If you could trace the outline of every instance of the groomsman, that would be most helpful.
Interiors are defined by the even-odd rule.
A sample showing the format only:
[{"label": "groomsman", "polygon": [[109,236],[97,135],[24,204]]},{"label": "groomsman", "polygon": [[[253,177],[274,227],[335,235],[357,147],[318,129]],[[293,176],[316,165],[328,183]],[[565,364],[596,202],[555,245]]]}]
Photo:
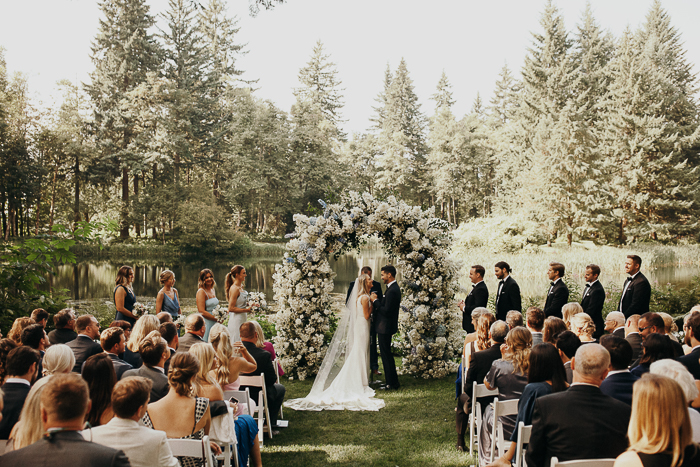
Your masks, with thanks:
[{"label": "groomsman", "polygon": [[[374,315],[372,314],[370,321],[370,341],[369,354],[370,368],[375,375],[380,375],[381,373],[378,368],[377,337],[374,320]],[[373,279],[370,293],[375,292],[380,300],[383,298],[383,294],[381,284]],[[370,277],[373,277],[372,269],[367,266],[363,266],[359,275],[366,274]],[[350,283],[346,298],[346,304],[349,299],[354,287],[354,281]]]},{"label": "groomsman", "polygon": [[551,282],[544,307],[544,312],[546,317],[553,316],[562,318],[562,307],[568,302],[569,292],[568,288],[563,280],[565,273],[565,267],[562,263],[552,262],[549,266],[547,273],[548,277]]},{"label": "groomsman", "polygon": [[618,310],[622,312],[626,318],[634,314],[642,315],[649,312],[649,306],[651,295],[651,287],[646,277],[640,271],[642,260],[638,255],[628,255],[625,264],[625,270],[629,275],[623,287],[622,295],[619,303]]},{"label": "groomsman", "polygon": [[495,274],[499,281],[496,299],[496,319],[505,321],[508,311],[513,310],[522,312],[520,289],[516,281],[510,275],[511,269],[507,262],[502,261],[495,264]]},{"label": "groomsman", "polygon": [[473,265],[470,270],[469,277],[472,283],[472,289],[464,300],[458,304],[463,314],[462,327],[467,333],[471,333],[475,332],[474,326],[472,322],[471,312],[478,307],[487,307],[489,293],[486,285],[483,279],[485,274],[485,268],[480,265]]},{"label": "groomsman", "polygon": [[587,265],[585,274],[586,284],[582,297],[581,304],[583,311],[589,315],[595,323],[596,329],[593,336],[596,339],[603,335],[605,326],[602,314],[605,298],[605,292],[603,287],[599,280],[600,270],[600,266],[593,264]]}]

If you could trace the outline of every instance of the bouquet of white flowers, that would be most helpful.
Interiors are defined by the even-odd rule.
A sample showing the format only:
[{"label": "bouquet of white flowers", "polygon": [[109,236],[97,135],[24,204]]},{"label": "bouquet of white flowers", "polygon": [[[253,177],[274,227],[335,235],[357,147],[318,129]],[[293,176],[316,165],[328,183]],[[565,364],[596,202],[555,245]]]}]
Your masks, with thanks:
[{"label": "bouquet of white flowers", "polygon": [[228,316],[228,308],[226,307],[222,307],[221,305],[217,305],[210,313],[214,316],[218,323],[223,323]]},{"label": "bouquet of white flowers", "polygon": [[182,314],[174,321],[174,323],[178,328],[179,329],[185,326],[185,320],[187,316],[188,315]]},{"label": "bouquet of white flowers", "polygon": [[248,297],[247,306],[251,308],[252,312],[256,312],[267,309],[267,305],[266,301],[265,294],[261,292],[249,292]]},{"label": "bouquet of white flowers", "polygon": [[132,314],[136,317],[142,316],[150,313],[150,311],[151,307],[148,306],[139,302],[135,302],[133,307]]}]

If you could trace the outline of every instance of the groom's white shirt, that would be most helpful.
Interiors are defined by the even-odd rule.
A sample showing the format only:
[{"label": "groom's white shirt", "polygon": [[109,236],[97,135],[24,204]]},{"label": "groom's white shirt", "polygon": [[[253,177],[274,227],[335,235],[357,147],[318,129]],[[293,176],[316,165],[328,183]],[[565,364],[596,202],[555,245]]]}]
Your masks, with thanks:
[{"label": "groom's white shirt", "polygon": [[[393,280],[393,281],[387,284],[386,290],[388,290],[389,287],[397,281],[395,280]],[[378,300],[378,298],[373,301],[373,303]]]}]

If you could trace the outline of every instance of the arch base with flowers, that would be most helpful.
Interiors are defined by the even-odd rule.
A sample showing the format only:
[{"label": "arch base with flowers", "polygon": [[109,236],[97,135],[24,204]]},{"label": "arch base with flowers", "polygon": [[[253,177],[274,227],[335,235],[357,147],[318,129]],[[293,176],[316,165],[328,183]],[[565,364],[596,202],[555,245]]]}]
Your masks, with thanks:
[{"label": "arch base with flowers", "polygon": [[332,308],[329,293],[333,291],[334,274],[328,259],[359,247],[368,236],[378,235],[389,256],[395,257],[402,294],[398,346],[403,351],[402,372],[425,378],[439,378],[457,370],[455,359],[461,350],[464,334],[461,328],[461,314],[453,301],[459,287],[456,280],[460,265],[449,256],[452,240],[449,224],[434,216],[434,209],[426,210],[398,201],[392,196],[385,200],[378,200],[368,193],[351,193],[334,205],[319,200],[324,209],[323,215],[314,218],[299,214],[294,216],[296,227],[291,240],[287,243],[283,261],[274,268],[274,297],[280,306],[276,319],[278,334],[274,339],[277,352],[283,366],[290,376],[304,379],[317,373],[326,351]]}]

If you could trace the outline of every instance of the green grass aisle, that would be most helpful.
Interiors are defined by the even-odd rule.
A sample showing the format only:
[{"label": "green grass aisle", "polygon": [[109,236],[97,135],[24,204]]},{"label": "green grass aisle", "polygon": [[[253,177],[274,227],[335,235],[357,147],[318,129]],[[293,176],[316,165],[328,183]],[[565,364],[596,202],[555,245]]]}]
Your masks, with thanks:
[{"label": "green grass aisle", "polygon": [[[377,391],[377,397],[386,400],[386,406],[378,412],[325,411],[317,412],[307,412],[284,409],[285,419],[289,420],[289,426],[272,439],[265,438],[262,459],[265,466],[295,467],[330,466],[462,466],[475,464],[475,459],[455,450],[456,436],[454,429],[454,374],[440,380],[426,380],[405,376],[400,377],[401,390],[388,392]],[[304,397],[310,390],[314,380],[292,381],[282,378],[282,382],[287,388],[286,399]]]}]

